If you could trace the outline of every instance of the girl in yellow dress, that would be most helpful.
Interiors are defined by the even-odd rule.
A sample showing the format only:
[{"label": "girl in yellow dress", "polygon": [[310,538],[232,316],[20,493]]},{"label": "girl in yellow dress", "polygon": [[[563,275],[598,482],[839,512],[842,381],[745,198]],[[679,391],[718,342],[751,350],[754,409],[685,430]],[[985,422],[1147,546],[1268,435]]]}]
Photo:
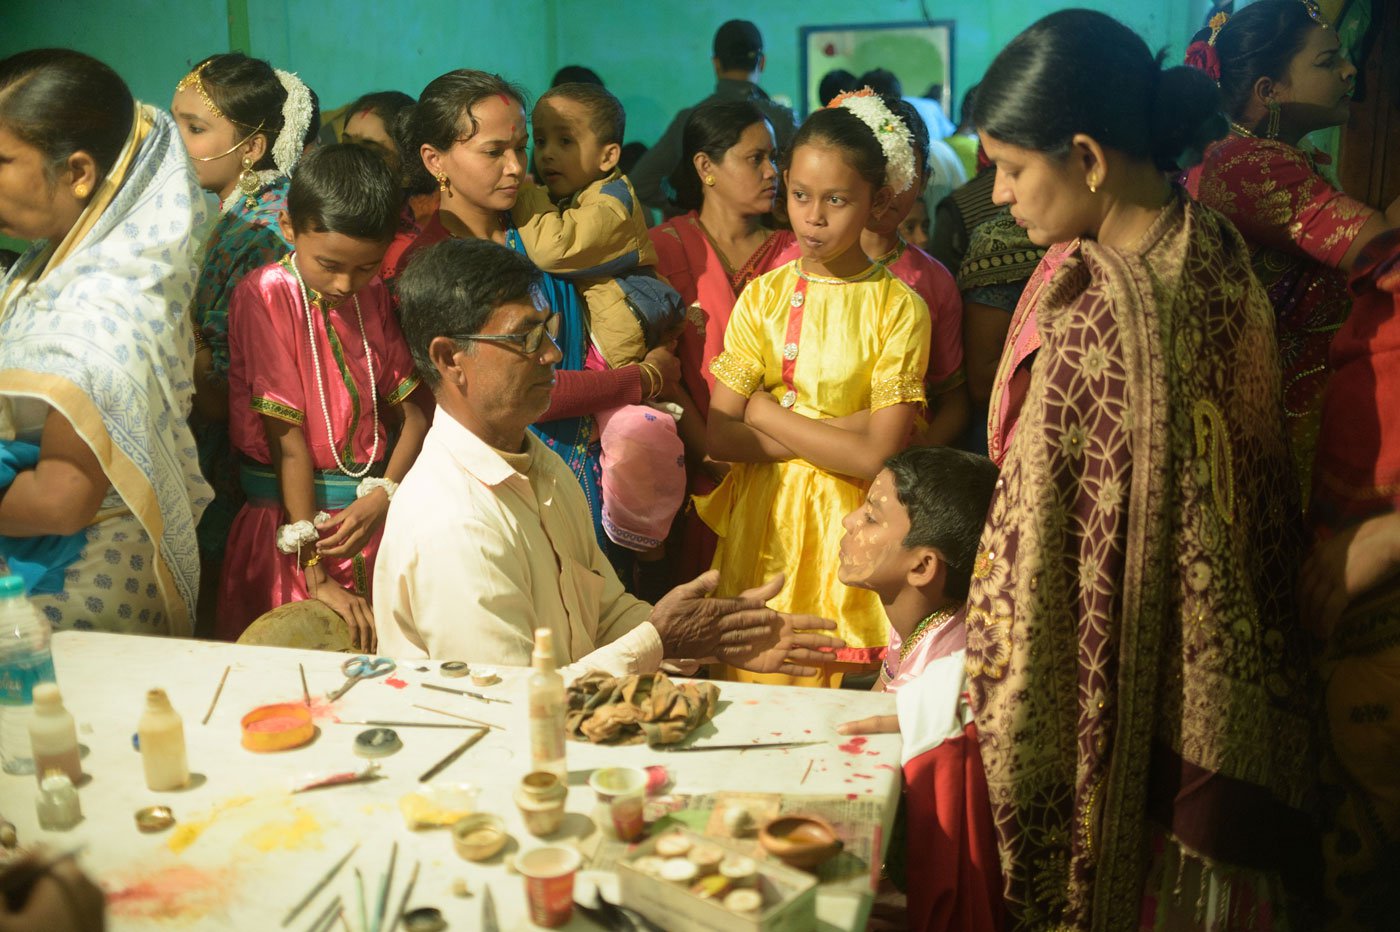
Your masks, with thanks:
[{"label": "girl in yellow dress", "polygon": [[833,618],[846,645],[822,674],[802,679],[725,670],[729,678],[792,685],[839,686],[843,675],[875,669],[886,645],[886,619],[877,597],[871,591],[842,586],[836,579],[843,515],[856,509],[887,458],[905,447],[918,409],[925,401],[923,383],[931,340],[928,309],[913,291],[864,254],[859,240],[868,220],[915,180],[912,140],[906,126],[870,91],[839,97],[804,123],[794,140],[784,175],[788,211],[802,257],[754,280],[737,300],[725,337],[725,350],[710,365],[716,380],[708,422],[710,455],[733,465],[716,491],[696,501],[697,512],[720,538],[714,565],[722,573],[719,594],[734,595],[782,572],[786,585],[770,605],[781,611]]}]

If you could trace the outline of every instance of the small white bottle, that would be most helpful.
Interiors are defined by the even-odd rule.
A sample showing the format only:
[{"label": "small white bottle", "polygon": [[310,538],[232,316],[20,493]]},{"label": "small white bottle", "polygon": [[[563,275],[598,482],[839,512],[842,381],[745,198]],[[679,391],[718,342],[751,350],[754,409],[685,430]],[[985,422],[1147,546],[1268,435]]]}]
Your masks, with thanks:
[{"label": "small white bottle", "polygon": [[54,769],[62,771],[75,786],[81,781],[82,771],[79,747],[74,719],[64,706],[58,686],[53,683],[43,683],[33,687],[34,713],[29,725],[36,775],[42,785],[44,775]]},{"label": "small white bottle", "polygon": [[164,791],[182,788],[188,784],[189,778],[182,719],[172,706],[164,689],[154,688],[148,691],[146,707],[138,727],[139,744],[148,788],[153,791]]},{"label": "small white bottle", "polygon": [[534,650],[532,656],[533,671],[528,681],[531,761],[533,770],[553,772],[564,786],[568,778],[565,757],[565,719],[566,705],[563,678],[557,671],[552,642],[552,632],[546,628],[537,628],[535,632]]}]

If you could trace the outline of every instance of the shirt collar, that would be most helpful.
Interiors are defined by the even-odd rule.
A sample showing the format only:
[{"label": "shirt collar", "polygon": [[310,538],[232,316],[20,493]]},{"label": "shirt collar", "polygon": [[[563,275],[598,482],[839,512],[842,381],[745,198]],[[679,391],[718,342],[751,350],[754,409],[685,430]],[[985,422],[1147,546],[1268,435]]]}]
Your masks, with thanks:
[{"label": "shirt collar", "polygon": [[761,87],[754,83],[746,80],[727,78],[717,78],[716,95],[727,99],[760,100],[769,100],[769,96]]},{"label": "shirt collar", "polygon": [[[449,453],[463,469],[485,485],[495,487],[521,475],[501,457],[497,451],[439,406],[436,411],[429,435],[444,445]],[[528,430],[525,435],[527,447],[532,454],[531,467],[532,473],[542,450],[548,449]]]}]

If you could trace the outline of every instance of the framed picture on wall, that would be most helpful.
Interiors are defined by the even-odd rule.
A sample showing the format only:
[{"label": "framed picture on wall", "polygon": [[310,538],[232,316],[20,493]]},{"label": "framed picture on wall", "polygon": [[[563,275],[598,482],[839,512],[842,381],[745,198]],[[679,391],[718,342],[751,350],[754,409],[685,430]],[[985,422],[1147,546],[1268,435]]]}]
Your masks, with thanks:
[{"label": "framed picture on wall", "polygon": [[882,68],[892,72],[899,79],[905,97],[926,97],[933,92],[944,116],[950,115],[953,98],[953,20],[933,20],[916,22],[850,24],[799,27],[799,76],[801,92],[800,108],[803,116],[823,106],[818,89],[823,77],[834,70],[843,69],[858,77],[870,70]]}]

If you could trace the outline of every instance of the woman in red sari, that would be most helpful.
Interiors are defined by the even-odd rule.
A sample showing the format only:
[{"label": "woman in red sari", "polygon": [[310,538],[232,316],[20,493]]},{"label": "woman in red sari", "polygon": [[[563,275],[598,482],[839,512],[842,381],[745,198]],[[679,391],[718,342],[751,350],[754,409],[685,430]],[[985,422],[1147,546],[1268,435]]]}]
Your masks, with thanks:
[{"label": "woman in red sari", "polygon": [[[794,241],[790,231],[772,229],[768,224],[778,184],[773,129],[761,111],[748,101],[718,101],[697,107],[687,122],[683,137],[683,158],[671,181],[677,206],[688,211],[649,231],[658,256],[657,270],[677,290],[690,309],[676,348],[687,398],[680,430],[687,449],[690,495],[703,495],[715,489],[727,467],[708,458],[705,431],[713,379],[709,363],[723,351],[725,330],[736,299],[751,280],[781,265],[780,256]],[[676,578],[690,579],[710,568],[717,542],[712,531],[688,508],[680,523],[682,540]]]},{"label": "woman in red sari", "polygon": [[1346,277],[1365,244],[1382,230],[1400,223],[1400,199],[1383,214],[1337,190],[1318,170],[1316,156],[1300,147],[1301,140],[1312,132],[1347,122],[1356,71],[1312,0],[1258,0],[1222,24],[1219,17],[1189,46],[1187,60],[1217,81],[1231,126],[1230,136],[1207,149],[1204,162],[1186,176],[1189,193],[1231,220],[1250,245],[1254,270],[1268,292],[1275,311],[1283,372],[1285,409],[1302,491],[1308,491],[1327,370],[1327,346],[1351,309]]},{"label": "woman in red sari", "polygon": [[993,411],[1012,387],[1020,393],[967,597],[966,669],[999,848],[1009,928],[1120,931],[1133,929],[1268,930],[1303,923],[1287,900],[1316,878],[1316,845],[1307,816],[1316,762],[1310,740],[1311,681],[1294,598],[1301,542],[1296,482],[1284,426],[1273,319],[1266,296],[1251,274],[1245,242],[1221,215],[1186,199],[1166,178],[1226,131],[1210,81],[1188,68],[1162,70],[1143,41],[1122,24],[1098,12],[1065,9],[1034,24],[999,53],[978,87],[974,120],[997,173],[993,200],[1008,206],[1033,243],[1050,249],[1020,302],[1035,317],[1024,383],[1004,382],[993,390]]}]

